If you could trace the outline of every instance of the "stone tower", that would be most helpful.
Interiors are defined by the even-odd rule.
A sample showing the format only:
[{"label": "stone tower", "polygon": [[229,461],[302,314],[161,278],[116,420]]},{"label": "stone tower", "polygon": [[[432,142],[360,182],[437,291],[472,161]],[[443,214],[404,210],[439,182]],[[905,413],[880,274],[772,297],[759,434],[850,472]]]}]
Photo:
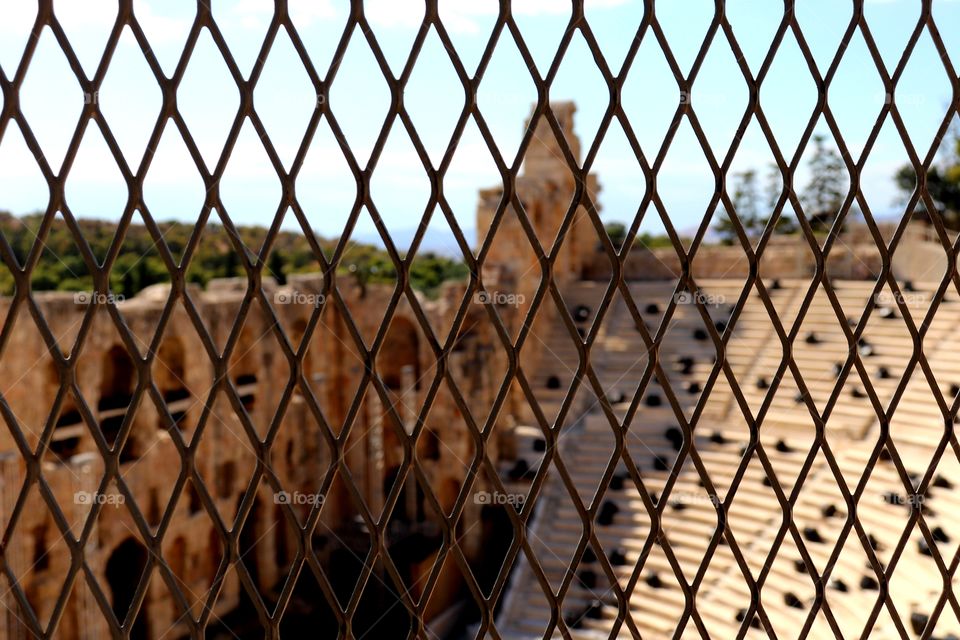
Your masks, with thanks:
[{"label": "stone tower", "polygon": [[[538,121],[532,138],[524,156],[522,169],[516,181],[517,195],[545,253],[549,253],[557,237],[557,233],[575,195],[576,177],[568,165],[558,140],[546,117],[542,116]],[[537,287],[542,274],[536,259],[536,254],[513,206],[509,205],[496,232],[496,237],[486,261],[484,280],[488,287],[495,281],[505,286],[516,286],[516,290],[530,298]],[[573,222],[567,230],[561,251],[553,270],[554,279],[559,282],[582,278],[584,268],[597,250],[598,236],[582,205],[577,209]],[[503,196],[503,185],[480,190],[477,217],[478,245],[485,240]],[[551,107],[576,162],[580,164],[580,142],[573,130],[575,106],[572,102],[551,103]],[[599,186],[596,176],[587,175],[585,188],[596,206]],[[529,130],[530,118],[524,125]]]}]

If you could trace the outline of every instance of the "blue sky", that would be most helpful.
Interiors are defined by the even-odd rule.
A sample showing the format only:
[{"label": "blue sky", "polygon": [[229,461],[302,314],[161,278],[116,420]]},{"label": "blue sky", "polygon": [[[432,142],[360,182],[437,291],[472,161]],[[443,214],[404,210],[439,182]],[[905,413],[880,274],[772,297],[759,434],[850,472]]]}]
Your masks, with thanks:
[{"label": "blue sky", "polygon": [[[44,30],[21,92],[21,108],[56,173],[77,123],[84,96],[49,29]],[[126,29],[97,100],[134,171],[141,162],[159,110],[160,92],[133,37]],[[178,104],[208,166],[214,165],[238,107],[238,91],[207,31],[203,31],[178,94]],[[283,163],[290,166],[317,98],[286,34],[282,32],[269,55],[255,93],[255,103]],[[388,106],[389,93],[363,37],[355,31],[331,90],[330,104],[361,164],[365,164]],[[405,103],[434,163],[440,160],[463,104],[463,91],[437,35],[431,32],[405,92]],[[651,31],[647,34],[627,76],[622,101],[646,156],[656,157],[679,98],[678,88]],[[339,235],[354,198],[354,181],[325,121],[320,123],[298,181],[298,195],[315,230],[327,236]],[[521,138],[523,122],[537,95],[513,40],[502,35],[479,92],[479,105],[504,155],[512,159]],[[404,238],[417,225],[429,195],[429,182],[398,120],[372,179],[372,195],[389,228]],[[715,41],[694,86],[692,101],[716,155],[724,157],[746,105],[747,90],[729,45],[721,34]],[[761,103],[788,159],[815,106],[816,90],[793,36],[788,34],[761,89]],[[235,222],[269,224],[277,208],[280,186],[252,125],[246,123],[220,186],[225,206]],[[924,32],[895,97],[921,158],[928,152],[950,102],[949,81],[928,33]],[[856,160],[885,100],[882,85],[859,31],[849,47],[828,98]],[[171,122],[158,145],[145,184],[145,202],[157,219],[195,220],[204,200],[203,185]],[[660,194],[676,227],[688,230],[701,222],[714,180],[688,122],[683,122],[658,176]],[[67,182],[67,201],[76,215],[117,219],[126,203],[126,188],[96,127],[89,126]],[[577,128],[585,150],[591,146],[609,96],[582,36],[576,33],[551,90],[551,99],[577,101]],[[599,175],[604,219],[631,221],[644,192],[643,176],[619,126],[613,125],[602,142],[594,168]],[[500,179],[476,125],[470,120],[446,178],[445,193],[464,229],[473,228],[477,189],[496,184]],[[20,213],[46,208],[47,188],[16,126],[9,126],[0,142],[0,208]],[[55,0],[56,11],[88,77],[92,75],[116,15],[116,0]],[[195,11],[195,0],[134,0],[135,11],[167,76],[173,74]],[[213,9],[242,74],[250,74],[274,9],[271,0],[213,0]],[[321,76],[325,75],[346,18],[346,0],[290,0],[292,18]],[[493,0],[440,0],[440,12],[468,72],[473,73],[490,35],[499,4]],[[561,0],[514,0],[514,13],[541,74],[546,72],[569,20],[570,4]],[[618,72],[642,18],[641,0],[586,0],[587,15],[609,66]],[[366,3],[367,16],[395,74],[400,72],[424,12],[417,0],[374,0]],[[659,1],[655,9],[680,67],[687,72],[714,12],[712,0]],[[897,193],[889,177],[907,156],[889,117],[866,164],[862,187],[875,215],[897,216]],[[775,0],[729,0],[728,16],[751,70],[758,70],[784,9]],[[889,70],[893,70],[918,19],[920,0],[866,0],[866,19]],[[802,0],[796,4],[801,26],[822,72],[827,68],[850,18],[852,1]],[[0,0],[0,66],[8,78],[15,73],[37,9],[30,0]],[[755,122],[748,129],[733,164],[733,172],[754,167],[764,176],[772,154]],[[934,15],[953,61],[960,61],[960,0],[933,0]],[[368,237],[374,227],[365,213],[357,232]],[[662,226],[651,215],[643,228],[656,233]],[[438,215],[433,235],[448,235]]]}]

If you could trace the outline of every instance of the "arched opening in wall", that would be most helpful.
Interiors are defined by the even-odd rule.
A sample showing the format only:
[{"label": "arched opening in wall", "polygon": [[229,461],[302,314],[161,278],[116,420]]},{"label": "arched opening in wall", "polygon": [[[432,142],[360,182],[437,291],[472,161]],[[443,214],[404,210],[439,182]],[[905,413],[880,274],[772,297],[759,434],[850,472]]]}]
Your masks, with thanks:
[{"label": "arched opening in wall", "polygon": [[[119,621],[123,622],[133,600],[139,582],[147,563],[147,550],[133,538],[128,538],[111,553],[106,564],[105,574],[110,589],[112,609]],[[145,598],[130,633],[129,640],[146,640],[150,637],[147,610],[148,603]]]},{"label": "arched opening in wall", "polygon": [[167,336],[162,342],[157,353],[157,360],[160,365],[154,375],[158,387],[165,400],[169,403],[191,397],[186,382],[185,350],[182,340],[174,336]]},{"label": "arched opening in wall", "polygon": [[37,573],[47,570],[50,565],[48,535],[48,525],[45,523],[34,528],[32,532],[33,544],[33,558],[31,566],[33,571]]},{"label": "arched opening in wall", "polygon": [[[82,418],[71,395],[67,394],[62,401],[59,414],[56,420],[54,431],[47,450],[60,460],[67,461],[78,452],[81,440],[85,430]],[[55,397],[60,391],[60,376],[55,364],[50,361],[47,376],[47,385],[49,397]]]},{"label": "arched opening in wall", "polygon": [[[445,480],[437,497],[444,514],[450,514],[460,493],[462,486],[458,480],[451,478]],[[458,526],[464,521],[461,517]]]},{"label": "arched opening in wall", "polygon": [[[261,540],[263,533],[262,510],[260,500],[255,498],[251,508],[241,530],[238,542],[240,555],[253,583],[257,589],[261,591],[260,553],[264,547]],[[242,607],[249,603],[249,595],[245,589],[241,589],[240,598],[240,606]],[[237,498],[237,508],[239,512],[243,496]]]},{"label": "arched opening in wall", "polygon": [[[393,511],[392,518],[405,522],[410,522],[407,510],[407,505],[402,489]],[[399,467],[393,467],[384,475],[382,491],[384,500],[386,500],[396,481],[399,473]]]},{"label": "arched opening in wall", "polygon": [[186,574],[187,554],[187,545],[184,537],[178,536],[172,543],[168,552],[167,560],[171,570],[178,580],[184,584],[189,586],[189,581]]},{"label": "arched opening in wall", "polygon": [[[425,496],[424,492],[411,471],[407,475],[398,497],[390,521],[408,524],[421,523],[426,519],[424,510]],[[398,465],[388,471],[384,478],[383,485],[383,495],[385,499],[392,490],[401,470]]]},{"label": "arched opening in wall", "polygon": [[55,425],[54,432],[49,447],[49,451],[60,459],[66,461],[78,453],[85,427],[81,416],[72,398],[68,396],[63,401],[60,412]]},{"label": "arched opening in wall", "polygon": [[232,353],[228,373],[236,388],[241,401],[248,413],[254,410],[256,403],[256,395],[258,379],[258,363],[256,357],[255,341],[249,327],[244,327]]},{"label": "arched opening in wall", "polygon": [[542,207],[538,201],[534,200],[531,202],[522,202],[523,206],[526,211],[534,229],[541,243],[545,246],[549,246],[550,239],[547,236],[547,232],[543,229],[544,219]]},{"label": "arched opening in wall", "polygon": [[[136,374],[133,362],[127,351],[121,345],[115,345],[108,350],[103,357],[101,370],[102,374],[98,404],[100,426],[108,443],[113,447],[125,417],[131,400]],[[121,454],[121,462],[137,458],[136,442],[128,442]]]},{"label": "arched opening in wall", "polygon": [[156,527],[160,522],[162,511],[160,504],[159,493],[157,487],[151,487],[148,494],[148,502],[146,515],[148,523],[151,527]]},{"label": "arched opening in wall", "polygon": [[405,318],[395,317],[391,323],[382,346],[379,352],[377,362],[377,369],[385,385],[390,389],[398,393],[403,392],[404,374],[409,375],[415,389],[419,389],[419,380],[421,375],[419,357],[419,335],[414,323]]},{"label": "arched opening in wall", "polygon": [[[471,568],[477,581],[484,593],[488,593],[495,584],[502,567],[500,562],[490,562],[491,558],[504,558],[507,554],[515,535],[512,523],[506,510],[512,506],[494,505],[487,504],[481,508],[479,522],[481,526],[482,552],[469,554],[468,559]],[[470,546],[466,541],[461,539],[464,533],[458,531],[458,538],[463,546]],[[462,517],[459,524],[463,523]]]},{"label": "arched opening in wall", "polygon": [[236,474],[236,465],[234,461],[228,460],[220,465],[217,471],[216,480],[216,485],[217,497],[223,499],[229,498],[232,492]]},{"label": "arched opening in wall", "polygon": [[189,497],[187,502],[189,515],[193,515],[199,512],[203,508],[202,501],[199,491],[197,490],[192,481],[188,481],[185,491]]},{"label": "arched opening in wall", "polygon": [[286,472],[291,473],[294,471],[296,462],[295,458],[296,454],[295,441],[291,440],[286,443],[284,458],[286,466]]},{"label": "arched opening in wall", "polygon": [[290,565],[291,559],[291,551],[288,528],[288,523],[283,511],[283,505],[277,504],[275,508],[274,519],[275,524],[274,559],[277,567],[282,573]]},{"label": "arched opening in wall", "polygon": [[223,542],[219,533],[216,527],[211,527],[208,536],[208,542],[207,549],[202,551],[204,561],[205,570],[203,575],[212,580],[219,567],[223,557]]},{"label": "arched opening in wall", "polygon": [[440,450],[441,444],[439,435],[435,429],[427,428],[421,435],[418,443],[419,457],[422,460],[426,460],[435,461],[439,460],[441,455]]},{"label": "arched opening in wall", "polygon": [[[168,336],[162,342],[157,353],[156,364],[154,368],[154,379],[172,417],[176,426],[182,431],[185,427],[185,420],[190,404],[191,394],[187,387],[186,378],[186,353],[182,340],[174,336]],[[166,421],[162,416],[158,428],[162,429],[166,428]]]},{"label": "arched opening in wall", "polygon": [[461,331],[458,335],[454,343],[452,351],[455,353],[463,353],[467,352],[475,338],[474,332],[472,328],[466,329],[461,329]]},{"label": "arched opening in wall", "polygon": [[[383,467],[386,469],[396,466],[402,459],[403,445],[401,440],[406,437],[401,435],[404,429],[395,416],[391,413],[381,409],[380,416],[370,410],[370,424],[373,425],[374,421],[377,417],[381,417],[381,424],[380,433],[382,440],[382,449],[384,457]],[[367,393],[377,393],[372,388]]]}]

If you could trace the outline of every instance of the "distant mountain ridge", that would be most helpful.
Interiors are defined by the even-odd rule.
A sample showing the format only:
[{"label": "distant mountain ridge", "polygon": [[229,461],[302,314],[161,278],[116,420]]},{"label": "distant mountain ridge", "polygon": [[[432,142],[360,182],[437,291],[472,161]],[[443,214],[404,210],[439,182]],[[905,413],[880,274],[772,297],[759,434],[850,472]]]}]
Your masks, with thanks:
[{"label": "distant mountain ridge", "polygon": [[[21,267],[38,247],[41,252],[31,274],[32,290],[90,291],[94,288],[91,270],[66,222],[57,215],[38,244],[43,231],[44,214],[16,216],[0,211],[0,233]],[[236,237],[231,238],[224,226],[210,221],[204,227],[198,241],[194,239],[195,224],[183,222],[157,223],[162,242],[169,249],[174,265],[181,265],[188,250],[191,256],[185,274],[186,281],[204,286],[213,278],[245,277],[243,254],[253,263],[263,246],[268,230],[260,226],[236,226]],[[110,271],[110,290],[128,298],[150,285],[170,281],[170,272],[159,243],[143,224],[129,224]],[[410,266],[411,287],[427,293],[435,291],[444,281],[465,279],[467,269],[452,237],[447,240],[428,231]],[[371,283],[396,283],[396,268],[383,248],[379,234],[354,234],[340,259],[337,272]],[[322,268],[312,245],[301,231],[281,230],[274,240],[262,271],[282,284],[290,274],[321,272]],[[104,264],[116,241],[117,223],[81,217],[75,221],[98,266]],[[10,269],[0,261],[0,295],[12,295],[15,281]],[[334,239],[316,237],[316,243],[328,261],[332,258],[338,242]],[[405,252],[415,232],[411,230],[408,235],[402,231],[395,240],[401,253]]]},{"label": "distant mountain ridge", "polygon": [[[428,252],[449,258],[462,259],[462,253],[454,235],[451,231],[428,228],[424,234],[418,249],[418,253]],[[397,229],[388,229],[389,234],[398,251],[404,254],[409,247],[417,231],[416,227]],[[376,230],[366,231],[357,230],[352,234],[351,239],[359,243],[383,248],[384,244],[382,237]],[[462,232],[469,246],[474,249],[476,242],[476,230],[472,228],[462,228]]]}]

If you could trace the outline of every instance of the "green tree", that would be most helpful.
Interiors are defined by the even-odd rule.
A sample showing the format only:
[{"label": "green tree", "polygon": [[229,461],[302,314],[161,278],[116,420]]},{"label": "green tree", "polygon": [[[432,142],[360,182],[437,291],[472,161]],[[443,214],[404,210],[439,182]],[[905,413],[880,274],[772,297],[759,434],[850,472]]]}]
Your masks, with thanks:
[{"label": "green tree", "polygon": [[[76,243],[64,220],[58,216],[52,223],[44,242],[44,248],[34,268],[31,283],[33,290],[83,291],[92,289],[92,276],[87,264],[78,253]],[[113,292],[129,297],[151,285],[170,281],[167,265],[159,255],[156,242],[145,226],[133,224],[128,227],[110,275],[110,286]],[[188,282],[204,286],[213,278],[245,276],[240,259],[223,226],[211,223],[202,228],[200,240],[192,252],[186,274]],[[268,262],[269,269],[281,283],[292,273],[318,273],[322,271],[315,248],[331,256],[338,240],[313,237],[316,247],[301,233],[283,231],[278,234]],[[351,243],[342,259],[339,272],[348,272],[353,264],[355,277],[364,283],[396,283],[396,270],[385,251],[370,245]],[[444,282],[466,278],[468,268],[462,261],[426,253],[415,259],[411,269],[411,284],[414,289],[432,293]],[[19,217],[0,211],[0,232],[10,245],[21,266],[33,249],[44,215],[38,213]],[[116,224],[82,218],[77,221],[81,233],[97,255],[103,255],[115,240]],[[194,225],[178,222],[166,222],[159,225],[163,240],[174,255],[174,262],[180,262],[195,230]],[[261,247],[267,234],[266,227],[237,227],[238,238],[247,247]],[[10,295],[14,290],[13,274],[4,265],[0,265],[0,295]]]},{"label": "green tree", "polygon": [[[762,219],[764,227],[768,226],[782,194],[783,188],[782,176],[779,167],[774,163],[770,163],[768,168],[767,181],[765,186],[766,214]],[[788,212],[792,209],[787,202],[782,210],[776,224],[776,231],[780,233],[791,234],[797,231],[796,221]]]},{"label": "green tree", "polygon": [[241,270],[239,258],[235,252],[233,246],[228,246],[225,255],[225,259],[222,265],[222,277],[234,277]]},{"label": "green tree", "polygon": [[119,294],[124,297],[128,297],[133,296],[137,289],[133,274],[129,269],[123,272],[121,279],[121,285]]},{"label": "green tree", "polygon": [[[761,234],[765,226],[765,219],[760,215],[758,206],[759,198],[756,183],[756,172],[752,169],[734,174],[734,186],[732,200],[734,211],[748,238],[754,239]],[[714,229],[720,237],[721,244],[732,245],[737,241],[736,228],[728,214],[724,211],[715,224]]]},{"label": "green tree", "polygon": [[835,150],[827,146],[826,135],[818,134],[813,137],[814,149],[809,163],[811,177],[801,199],[808,220],[814,231],[824,232],[829,231],[837,217],[846,194],[847,173],[842,159]]},{"label": "green tree", "polygon": [[285,285],[287,280],[285,270],[285,260],[283,255],[278,250],[274,250],[270,255],[268,259],[268,273],[281,285]]},{"label": "green tree", "polygon": [[155,279],[151,271],[150,256],[144,256],[136,262],[136,276],[135,280],[136,286],[135,290],[124,295],[134,295],[136,291],[141,290],[158,282],[159,280]]},{"label": "green tree", "polygon": [[763,226],[761,217],[759,213],[758,204],[759,197],[756,185],[756,172],[752,169],[741,172],[735,176],[736,182],[732,201],[736,212],[746,232],[750,235],[762,230]]},{"label": "green tree", "polygon": [[[927,191],[937,209],[936,213],[940,215],[942,223],[949,229],[960,230],[960,127],[955,127],[951,134],[951,140],[947,147],[947,151],[929,171],[926,180]],[[916,189],[917,183],[916,171],[912,165],[905,165],[899,169],[895,175],[895,180],[905,199],[910,198]],[[920,200],[916,205],[914,214],[916,218],[929,220],[931,217],[924,202]]]},{"label": "green tree", "polygon": [[672,247],[673,243],[669,236],[664,234],[659,235],[655,235],[648,232],[642,232],[636,236],[633,246],[639,245],[648,249],[668,247]]},{"label": "green tree", "polygon": [[448,281],[466,279],[469,274],[467,266],[461,262],[430,252],[426,252],[415,256],[410,266],[410,280],[412,288],[422,291],[431,296],[437,292],[440,285]]},{"label": "green tree", "polygon": [[606,223],[605,229],[614,247],[619,251],[626,239],[627,235],[627,227],[622,222],[615,221]]}]

